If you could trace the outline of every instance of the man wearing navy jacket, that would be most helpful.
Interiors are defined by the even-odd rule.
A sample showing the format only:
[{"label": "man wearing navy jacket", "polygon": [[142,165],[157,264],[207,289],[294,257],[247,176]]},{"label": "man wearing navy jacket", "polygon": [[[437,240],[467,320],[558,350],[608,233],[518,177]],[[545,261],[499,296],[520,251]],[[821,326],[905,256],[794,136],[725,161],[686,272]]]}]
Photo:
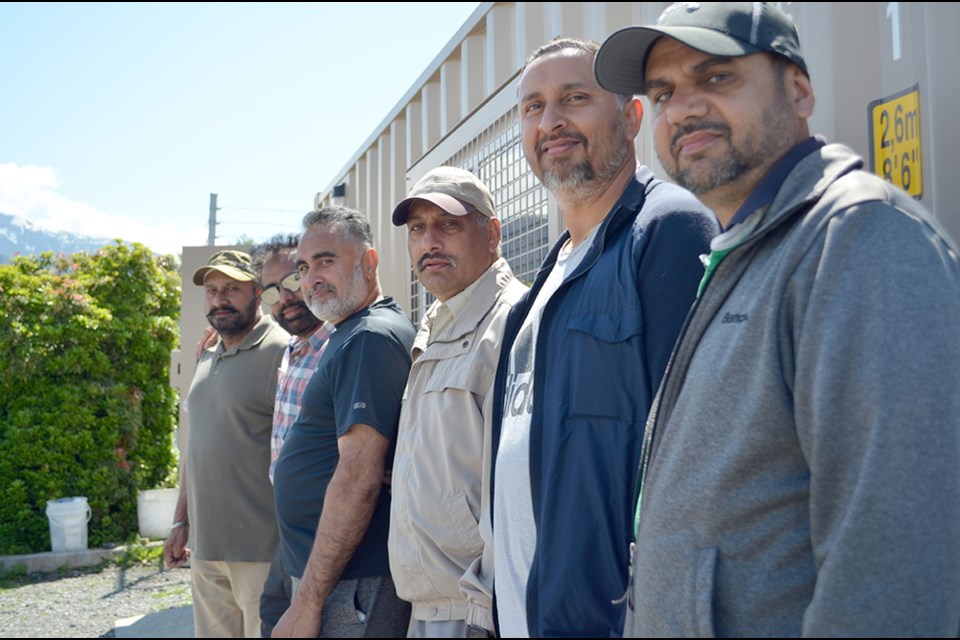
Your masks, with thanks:
[{"label": "man wearing navy jacket", "polygon": [[618,601],[626,590],[628,548],[632,539],[631,506],[646,417],[668,359],[703,272],[698,256],[708,251],[710,239],[718,230],[714,216],[688,192],[656,179],[648,168],[639,166],[634,145],[643,113],[639,99],[607,92],[598,85],[592,71],[598,43],[563,38],[546,44],[530,56],[519,80],[519,105],[523,146],[530,167],[557,200],[566,228],[539,269],[530,293],[510,312],[494,390],[494,440],[497,450],[494,466],[493,510],[496,619],[502,636],[608,637],[621,634],[625,607]]}]

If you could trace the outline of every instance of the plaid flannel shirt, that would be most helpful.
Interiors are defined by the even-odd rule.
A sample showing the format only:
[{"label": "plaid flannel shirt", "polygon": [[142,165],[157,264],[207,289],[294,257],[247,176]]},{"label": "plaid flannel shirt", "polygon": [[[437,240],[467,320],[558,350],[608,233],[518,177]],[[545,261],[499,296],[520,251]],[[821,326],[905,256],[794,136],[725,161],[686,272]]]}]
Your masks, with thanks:
[{"label": "plaid flannel shirt", "polygon": [[269,469],[270,482],[273,482],[275,464],[284,440],[299,414],[304,390],[313,374],[333,327],[325,323],[305,339],[298,336],[293,336],[284,354],[278,374],[278,379],[273,420],[271,447],[271,461]]}]

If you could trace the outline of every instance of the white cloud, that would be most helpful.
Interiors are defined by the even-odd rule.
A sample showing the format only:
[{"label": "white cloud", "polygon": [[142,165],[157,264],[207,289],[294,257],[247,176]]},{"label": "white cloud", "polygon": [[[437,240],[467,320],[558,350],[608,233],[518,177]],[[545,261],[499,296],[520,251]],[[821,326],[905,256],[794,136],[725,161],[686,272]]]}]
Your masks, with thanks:
[{"label": "white cloud", "polygon": [[61,182],[54,169],[48,167],[24,166],[8,163],[0,165],[0,212],[21,216],[30,220],[35,226],[54,231],[64,231],[98,237],[119,238],[128,242],[139,242],[160,253],[179,253],[184,244],[202,244],[206,238],[206,230],[201,226],[191,230],[172,224],[148,224],[131,217],[102,212],[91,206],[72,199],[60,192]]}]

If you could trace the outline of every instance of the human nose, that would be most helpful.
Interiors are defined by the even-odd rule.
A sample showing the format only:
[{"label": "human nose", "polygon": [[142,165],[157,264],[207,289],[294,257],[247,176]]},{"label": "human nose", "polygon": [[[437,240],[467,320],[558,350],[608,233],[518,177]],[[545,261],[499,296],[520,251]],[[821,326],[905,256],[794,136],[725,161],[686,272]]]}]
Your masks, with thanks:
[{"label": "human nose", "polygon": [[424,228],[420,241],[423,252],[430,253],[439,250],[442,246],[441,233],[440,235],[438,225],[428,224]]},{"label": "human nose", "polygon": [[701,119],[705,117],[709,111],[709,104],[702,92],[692,88],[678,87],[673,88],[670,97],[664,108],[664,113],[667,119],[671,124],[680,125],[690,118]]},{"label": "human nose", "polygon": [[568,121],[563,110],[559,104],[548,102],[543,107],[538,127],[543,133],[549,134],[561,130],[567,126]]},{"label": "human nose", "polygon": [[299,295],[299,288],[295,291],[291,291],[284,286],[278,287],[281,302],[286,303],[298,299]]},{"label": "human nose", "polygon": [[301,281],[301,290],[307,290],[311,288],[321,280],[321,277],[318,269],[308,267],[300,271]]}]

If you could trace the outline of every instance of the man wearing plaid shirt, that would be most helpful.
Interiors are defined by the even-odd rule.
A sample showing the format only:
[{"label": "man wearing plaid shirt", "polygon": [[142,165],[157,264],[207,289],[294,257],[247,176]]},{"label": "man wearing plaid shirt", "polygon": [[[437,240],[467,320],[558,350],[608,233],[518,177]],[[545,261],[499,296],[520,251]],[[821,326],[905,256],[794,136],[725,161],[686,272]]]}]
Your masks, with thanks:
[{"label": "man wearing plaid shirt", "polygon": [[[315,370],[328,336],[335,329],[315,317],[303,301],[295,260],[299,234],[280,234],[253,248],[253,265],[260,273],[262,290],[261,301],[270,306],[272,316],[292,337],[284,354],[279,371],[274,412],[269,473],[272,483],[275,465],[282,444],[299,413],[304,390]],[[290,604],[290,580],[283,570],[278,550],[274,557],[261,599],[261,634],[266,638],[270,636],[273,627]]]},{"label": "man wearing plaid shirt", "polygon": [[[273,422],[273,431],[271,447],[271,461],[269,473],[272,483],[275,464],[282,444],[300,411],[303,392],[315,369],[328,336],[334,329],[327,323],[321,323],[317,320],[318,324],[307,336],[293,334],[284,355],[279,371]],[[287,291],[287,295],[296,295],[299,303],[303,304],[301,294]]]}]

